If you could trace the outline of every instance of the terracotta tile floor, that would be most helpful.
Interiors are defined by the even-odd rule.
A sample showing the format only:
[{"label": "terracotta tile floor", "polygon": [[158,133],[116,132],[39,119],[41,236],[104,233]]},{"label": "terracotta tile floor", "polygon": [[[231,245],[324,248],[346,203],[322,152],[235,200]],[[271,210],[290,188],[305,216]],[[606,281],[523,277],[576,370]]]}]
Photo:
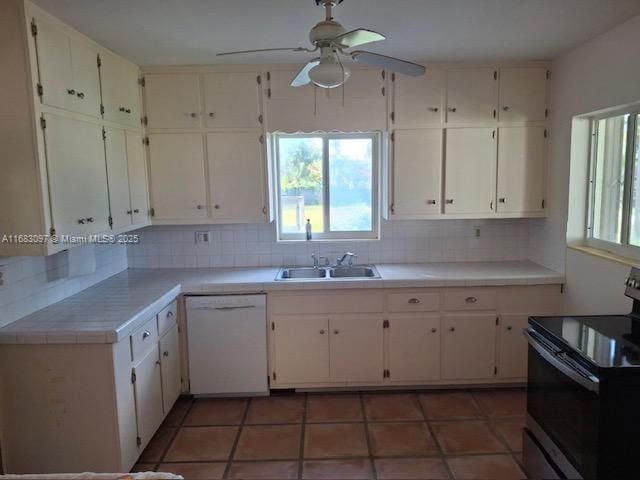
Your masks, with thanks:
[{"label": "terracotta tile floor", "polygon": [[181,396],[132,471],[166,471],[183,475],[187,480],[252,479],[320,479],[484,480],[518,480],[527,478],[521,468],[522,430],[525,412],[525,397],[523,389],[378,392],[319,394],[276,394],[267,398],[241,399],[194,399]]}]

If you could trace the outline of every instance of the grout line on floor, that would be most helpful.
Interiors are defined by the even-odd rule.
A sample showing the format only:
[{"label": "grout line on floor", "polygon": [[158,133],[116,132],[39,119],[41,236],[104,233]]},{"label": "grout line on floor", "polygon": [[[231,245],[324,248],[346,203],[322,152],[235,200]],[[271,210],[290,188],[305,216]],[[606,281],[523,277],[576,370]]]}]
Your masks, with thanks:
[{"label": "grout line on floor", "polygon": [[428,430],[436,446],[438,452],[438,456],[444,465],[444,467],[450,479],[455,479],[453,472],[448,463],[444,454],[444,451],[437,437],[425,410],[425,409],[420,399],[417,390],[415,392],[418,402],[419,407]]},{"label": "grout line on floor", "polygon": [[300,437],[299,453],[298,464],[298,473],[297,478],[300,480],[303,478],[304,454],[304,444],[306,428],[307,418],[308,396],[305,392],[304,396],[302,421]]},{"label": "grout line on floor", "polygon": [[369,430],[369,423],[367,414],[365,404],[364,396],[361,390],[358,394],[360,403],[360,407],[362,411],[362,417],[364,422],[365,436],[369,455],[368,458],[371,466],[372,478],[373,480],[377,480],[377,471],[374,458],[371,441]]},{"label": "grout line on floor", "polygon": [[246,403],[245,408],[240,425],[238,426],[238,430],[228,458],[222,478],[227,479],[232,465],[238,444],[245,424],[252,401],[252,397],[249,397]]},{"label": "grout line on floor", "polygon": [[[190,413],[192,409],[195,402],[193,397],[190,397],[188,406],[184,414],[175,427],[164,427],[167,428],[172,428],[175,430],[172,436],[163,451],[157,464],[155,468],[156,469],[163,463],[166,456],[168,452],[172,446],[179,432],[183,425],[185,420]],[[171,408],[174,408],[176,403],[180,400],[180,396]]]}]

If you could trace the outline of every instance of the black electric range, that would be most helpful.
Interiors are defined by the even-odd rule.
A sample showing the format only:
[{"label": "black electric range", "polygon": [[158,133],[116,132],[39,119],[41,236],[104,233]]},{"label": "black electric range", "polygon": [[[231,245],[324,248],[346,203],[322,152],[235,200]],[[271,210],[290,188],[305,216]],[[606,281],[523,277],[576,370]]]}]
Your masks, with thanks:
[{"label": "black electric range", "polygon": [[527,397],[527,425],[524,436],[524,464],[532,478],[550,479],[559,478],[598,480],[640,478],[640,269],[634,268],[626,282],[626,295],[633,298],[633,311],[627,315],[613,315],[530,317],[529,326],[524,333],[529,343]]}]

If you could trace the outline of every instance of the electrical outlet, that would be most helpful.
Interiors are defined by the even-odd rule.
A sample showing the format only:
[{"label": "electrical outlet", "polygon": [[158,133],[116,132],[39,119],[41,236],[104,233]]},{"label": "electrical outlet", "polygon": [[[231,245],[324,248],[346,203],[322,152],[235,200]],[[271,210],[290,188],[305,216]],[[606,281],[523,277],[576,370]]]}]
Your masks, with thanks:
[{"label": "electrical outlet", "polygon": [[477,238],[481,237],[481,228],[478,226],[477,225],[474,229],[475,237]]},{"label": "electrical outlet", "polygon": [[198,231],[196,232],[195,233],[195,242],[196,244],[203,243],[210,243],[211,235],[211,233],[207,231]]}]

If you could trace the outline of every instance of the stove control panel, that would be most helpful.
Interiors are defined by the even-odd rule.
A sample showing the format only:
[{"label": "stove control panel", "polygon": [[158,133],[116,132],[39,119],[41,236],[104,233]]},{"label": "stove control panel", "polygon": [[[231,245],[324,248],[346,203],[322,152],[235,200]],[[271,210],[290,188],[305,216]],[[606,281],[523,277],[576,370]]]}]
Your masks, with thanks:
[{"label": "stove control panel", "polygon": [[635,266],[631,268],[631,272],[624,282],[626,287],[625,295],[636,300],[640,300],[640,267]]}]

